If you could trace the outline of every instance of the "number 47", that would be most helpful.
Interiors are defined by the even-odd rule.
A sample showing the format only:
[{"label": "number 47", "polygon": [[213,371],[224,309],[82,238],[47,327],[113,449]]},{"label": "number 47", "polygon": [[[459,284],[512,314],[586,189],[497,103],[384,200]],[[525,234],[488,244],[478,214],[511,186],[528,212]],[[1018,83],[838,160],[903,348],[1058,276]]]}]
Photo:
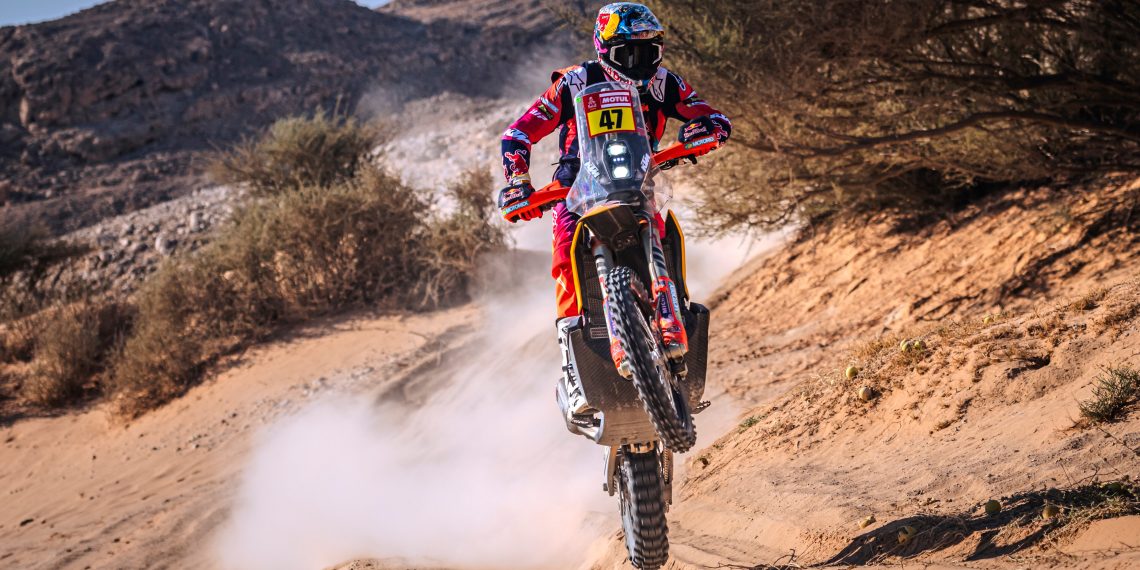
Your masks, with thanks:
[{"label": "number 47", "polygon": [[614,130],[623,128],[622,126],[624,115],[621,110],[607,110],[602,112],[599,118],[599,126],[608,130]]}]

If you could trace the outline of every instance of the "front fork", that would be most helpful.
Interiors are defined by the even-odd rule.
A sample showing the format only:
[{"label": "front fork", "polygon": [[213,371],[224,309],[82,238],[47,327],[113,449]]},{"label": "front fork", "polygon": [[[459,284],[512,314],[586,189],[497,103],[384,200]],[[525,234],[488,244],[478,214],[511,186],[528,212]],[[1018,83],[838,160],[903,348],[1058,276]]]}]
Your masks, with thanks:
[{"label": "front fork", "polygon": [[608,299],[609,293],[606,283],[610,270],[613,265],[612,251],[600,240],[593,237],[592,248],[593,254],[603,299],[603,312],[610,344],[611,357],[618,373],[626,379],[632,379],[632,372],[629,362],[621,345],[616,328],[616,324],[611,312]]},{"label": "front fork", "polygon": [[653,296],[655,303],[655,315],[657,326],[661,334],[665,355],[680,376],[685,376],[684,359],[688,349],[688,340],[681,311],[681,307],[676,285],[669,276],[663,250],[658,233],[651,221],[649,227],[643,229],[643,240],[646,250],[646,257],[652,261],[649,265],[653,284]]}]

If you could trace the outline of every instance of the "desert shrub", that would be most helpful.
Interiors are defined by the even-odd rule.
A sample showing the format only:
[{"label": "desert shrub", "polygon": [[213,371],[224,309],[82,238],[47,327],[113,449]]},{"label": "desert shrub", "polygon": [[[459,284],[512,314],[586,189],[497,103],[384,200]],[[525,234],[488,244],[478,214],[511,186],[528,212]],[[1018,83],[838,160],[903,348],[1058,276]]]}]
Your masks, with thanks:
[{"label": "desert shrub", "polygon": [[447,195],[452,203],[452,211],[424,228],[424,250],[425,275],[417,285],[418,302],[430,305],[448,302],[451,295],[466,293],[478,271],[478,263],[485,253],[505,249],[506,237],[501,225],[488,222],[497,218],[497,210],[493,197],[494,179],[486,170],[476,170],[467,173],[448,189]]},{"label": "desert shrub", "polygon": [[1092,397],[1088,400],[1082,401],[1079,405],[1082,416],[1093,423],[1105,423],[1115,421],[1121,417],[1130,408],[1140,402],[1140,372],[1126,365],[1105,368],[1103,372],[1095,378]]},{"label": "desert shrub", "polygon": [[34,355],[35,341],[40,325],[40,319],[35,315],[17,318],[3,319],[3,324],[0,328],[0,362],[6,363],[29,362]]},{"label": "desert shrub", "polygon": [[117,359],[108,382],[120,414],[136,416],[181,394],[219,357],[267,337],[279,327],[355,307],[426,309],[462,299],[472,279],[477,255],[503,247],[506,238],[500,225],[493,225],[492,183],[488,174],[469,174],[448,190],[451,206],[444,213],[434,210],[432,194],[410,189],[395,176],[373,165],[368,158],[379,128],[319,112],[312,117],[280,120],[260,139],[243,143],[216,158],[212,168],[220,181],[249,186],[252,194],[210,244],[192,256],[166,264],[138,293],[138,321]]},{"label": "desert shrub", "polygon": [[1071,310],[1080,312],[1083,311],[1089,311],[1097,308],[1107,295],[1110,289],[1104,287],[1100,287],[1089,292],[1070,303],[1067,307]]},{"label": "desert shrub", "polygon": [[131,309],[117,303],[92,300],[50,308],[34,318],[38,326],[34,334],[31,375],[23,383],[23,396],[29,401],[40,406],[59,407],[74,403],[84,395],[84,387],[104,365],[117,340],[129,326]]},{"label": "desert shrub", "polygon": [[248,140],[216,156],[209,169],[218,182],[245,184],[256,194],[267,195],[302,187],[325,187],[351,179],[366,160],[367,155],[376,143],[377,133],[375,128],[361,123],[351,117],[319,110],[310,117],[297,116],[279,120],[272,125],[266,134],[257,139]]},{"label": "desert shrub", "polygon": [[1140,42],[1140,4],[1127,0],[989,0],[887,0],[732,1],[658,0],[650,3],[669,29],[669,62],[697,84],[704,96],[730,114],[736,126],[733,145],[727,147],[702,196],[704,220],[711,230],[776,227],[793,220],[888,209],[910,213],[934,212],[959,205],[982,190],[1013,182],[1140,168]]},{"label": "desert shrub", "polygon": [[[205,328],[212,325],[229,328],[238,324],[220,320],[205,321],[206,315],[216,318],[224,302],[215,303],[206,301],[203,295],[218,285],[217,280],[195,281],[194,276],[210,277],[193,265],[171,265],[144,287],[139,296],[139,316],[136,324],[113,363],[108,380],[107,392],[113,396],[113,404],[119,413],[132,417],[178,396],[201,373],[203,346],[207,339],[197,335]],[[224,334],[223,330],[213,330],[210,335]]]},{"label": "desert shrub", "polygon": [[18,271],[32,269],[42,269],[80,252],[79,248],[70,245],[52,241],[50,234],[44,226],[16,218],[0,218],[0,280],[5,280]]},{"label": "desert shrub", "polygon": [[8,220],[0,223],[0,277],[7,276],[28,265],[36,255],[40,243],[45,236],[37,229]]},{"label": "desert shrub", "polygon": [[355,307],[410,309],[430,308],[461,299],[474,271],[474,256],[503,246],[501,226],[491,225],[490,178],[470,174],[450,191],[455,204],[449,214],[432,213],[431,202],[423,193],[406,187],[397,177],[373,167],[362,167],[354,178],[327,187],[302,186],[251,200],[238,210],[213,242],[196,255],[168,264],[139,293],[139,320],[116,363],[110,380],[119,412],[134,416],[174,398],[199,379],[204,369],[219,356],[262,339],[281,326]]}]

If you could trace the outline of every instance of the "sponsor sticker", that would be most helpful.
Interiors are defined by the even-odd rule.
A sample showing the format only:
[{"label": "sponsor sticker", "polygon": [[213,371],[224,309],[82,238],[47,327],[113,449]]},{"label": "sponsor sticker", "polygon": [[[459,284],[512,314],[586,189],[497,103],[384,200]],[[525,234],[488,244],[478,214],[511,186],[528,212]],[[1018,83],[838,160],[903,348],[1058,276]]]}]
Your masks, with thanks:
[{"label": "sponsor sticker", "polygon": [[715,137],[709,137],[699,139],[686,144],[685,145],[685,149],[690,149],[704,145],[712,142],[716,140]]},{"label": "sponsor sticker", "polygon": [[510,173],[517,175],[520,175],[529,172],[529,166],[526,159],[528,151],[524,149],[520,149],[514,152],[509,152],[504,155],[507,162]]},{"label": "sponsor sticker", "polygon": [[633,100],[630,92],[623,90],[614,90],[584,95],[584,104],[587,114],[588,136],[591,138],[615,132],[636,132],[633,110]]}]

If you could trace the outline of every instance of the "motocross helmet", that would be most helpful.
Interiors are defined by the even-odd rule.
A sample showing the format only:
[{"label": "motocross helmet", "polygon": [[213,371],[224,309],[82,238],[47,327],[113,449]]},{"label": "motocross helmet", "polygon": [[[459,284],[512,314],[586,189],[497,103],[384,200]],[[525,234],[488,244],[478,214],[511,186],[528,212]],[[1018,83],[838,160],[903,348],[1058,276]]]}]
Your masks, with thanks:
[{"label": "motocross helmet", "polygon": [[594,31],[594,40],[599,60],[608,75],[617,75],[616,79],[640,85],[646,84],[657,72],[662,60],[664,31],[659,21],[646,6],[631,2],[619,2],[606,5],[599,12]]}]

